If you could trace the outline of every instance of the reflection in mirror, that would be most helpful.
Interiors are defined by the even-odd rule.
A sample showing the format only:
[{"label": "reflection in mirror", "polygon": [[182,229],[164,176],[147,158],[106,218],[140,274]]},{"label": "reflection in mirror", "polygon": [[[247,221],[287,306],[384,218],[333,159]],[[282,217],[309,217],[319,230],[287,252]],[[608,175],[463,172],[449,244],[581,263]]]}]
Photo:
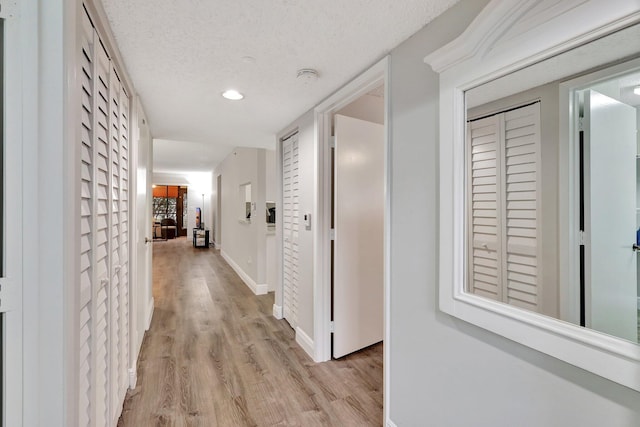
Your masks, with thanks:
[{"label": "reflection in mirror", "polygon": [[[640,143],[637,130],[640,119],[640,60],[631,59],[638,54],[639,27],[634,26],[467,91],[466,156],[467,249],[466,292],[533,311],[637,343],[640,335],[640,277],[638,273],[640,241]],[[570,254],[561,254],[560,247],[567,247]],[[569,230],[561,230],[561,223],[569,224]],[[603,58],[598,63],[590,62],[593,57]],[[565,185],[560,177],[569,174]],[[562,265],[560,260],[569,260],[569,266]],[[562,269],[573,272],[563,276]],[[568,106],[569,114],[562,108]]]}]

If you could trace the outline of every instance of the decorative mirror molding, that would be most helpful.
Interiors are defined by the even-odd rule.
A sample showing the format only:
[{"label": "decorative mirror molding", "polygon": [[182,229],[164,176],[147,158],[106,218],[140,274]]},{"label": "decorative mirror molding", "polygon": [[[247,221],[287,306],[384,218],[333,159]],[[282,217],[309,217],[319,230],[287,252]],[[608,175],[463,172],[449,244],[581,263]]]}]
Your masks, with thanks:
[{"label": "decorative mirror molding", "polygon": [[[524,0],[514,1],[492,0],[462,35],[452,42],[427,56],[425,60],[440,76],[440,190],[439,307],[444,312],[633,389],[640,391],[640,348],[638,344],[513,306],[477,296],[465,291],[467,262],[465,131],[466,118],[465,91],[589,43],[640,21],[640,4],[623,0],[600,1],[596,0]],[[599,60],[588,54],[583,70],[610,62],[608,50]]]}]

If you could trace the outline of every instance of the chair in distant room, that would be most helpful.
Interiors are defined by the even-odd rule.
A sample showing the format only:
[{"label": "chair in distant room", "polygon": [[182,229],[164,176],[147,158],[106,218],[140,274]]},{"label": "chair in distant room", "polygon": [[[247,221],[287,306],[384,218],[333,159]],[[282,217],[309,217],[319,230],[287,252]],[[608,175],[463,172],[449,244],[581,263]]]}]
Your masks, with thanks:
[{"label": "chair in distant room", "polygon": [[177,225],[175,220],[171,218],[166,218],[161,220],[161,233],[163,239],[172,239],[176,238],[177,234]]}]

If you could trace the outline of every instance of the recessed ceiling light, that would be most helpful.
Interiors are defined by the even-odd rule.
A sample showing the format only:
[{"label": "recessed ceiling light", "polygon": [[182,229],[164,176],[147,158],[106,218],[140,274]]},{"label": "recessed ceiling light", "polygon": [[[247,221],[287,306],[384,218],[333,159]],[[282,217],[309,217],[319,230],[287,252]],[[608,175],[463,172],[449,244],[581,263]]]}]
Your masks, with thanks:
[{"label": "recessed ceiling light", "polygon": [[633,91],[635,93],[633,94],[640,95],[640,86],[636,86]]},{"label": "recessed ceiling light", "polygon": [[244,98],[244,95],[235,90],[231,89],[222,93],[222,96],[227,99],[232,100],[240,100]]}]

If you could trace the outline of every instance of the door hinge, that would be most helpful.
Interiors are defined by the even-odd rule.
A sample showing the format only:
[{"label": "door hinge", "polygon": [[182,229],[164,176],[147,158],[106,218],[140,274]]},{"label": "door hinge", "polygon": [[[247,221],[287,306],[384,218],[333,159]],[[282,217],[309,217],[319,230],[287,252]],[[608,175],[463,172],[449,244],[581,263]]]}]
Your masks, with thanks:
[{"label": "door hinge", "polygon": [[579,244],[580,246],[584,246],[585,244],[585,232],[582,230],[580,230],[578,234],[579,234]]},{"label": "door hinge", "polygon": [[335,332],[334,321],[331,321],[329,326],[330,332],[330,333],[334,333]]},{"label": "door hinge", "polygon": [[335,240],[336,232],[335,234],[335,229],[330,229],[330,240]]},{"label": "door hinge", "polygon": [[17,290],[15,284],[11,279],[5,278],[0,278],[0,313],[15,310],[17,307]]},{"label": "door hinge", "polygon": [[578,130],[580,131],[584,131],[584,117],[579,117],[578,120]]},{"label": "door hinge", "polygon": [[335,148],[336,146],[336,138],[335,136],[331,136],[330,139],[330,148]]}]

